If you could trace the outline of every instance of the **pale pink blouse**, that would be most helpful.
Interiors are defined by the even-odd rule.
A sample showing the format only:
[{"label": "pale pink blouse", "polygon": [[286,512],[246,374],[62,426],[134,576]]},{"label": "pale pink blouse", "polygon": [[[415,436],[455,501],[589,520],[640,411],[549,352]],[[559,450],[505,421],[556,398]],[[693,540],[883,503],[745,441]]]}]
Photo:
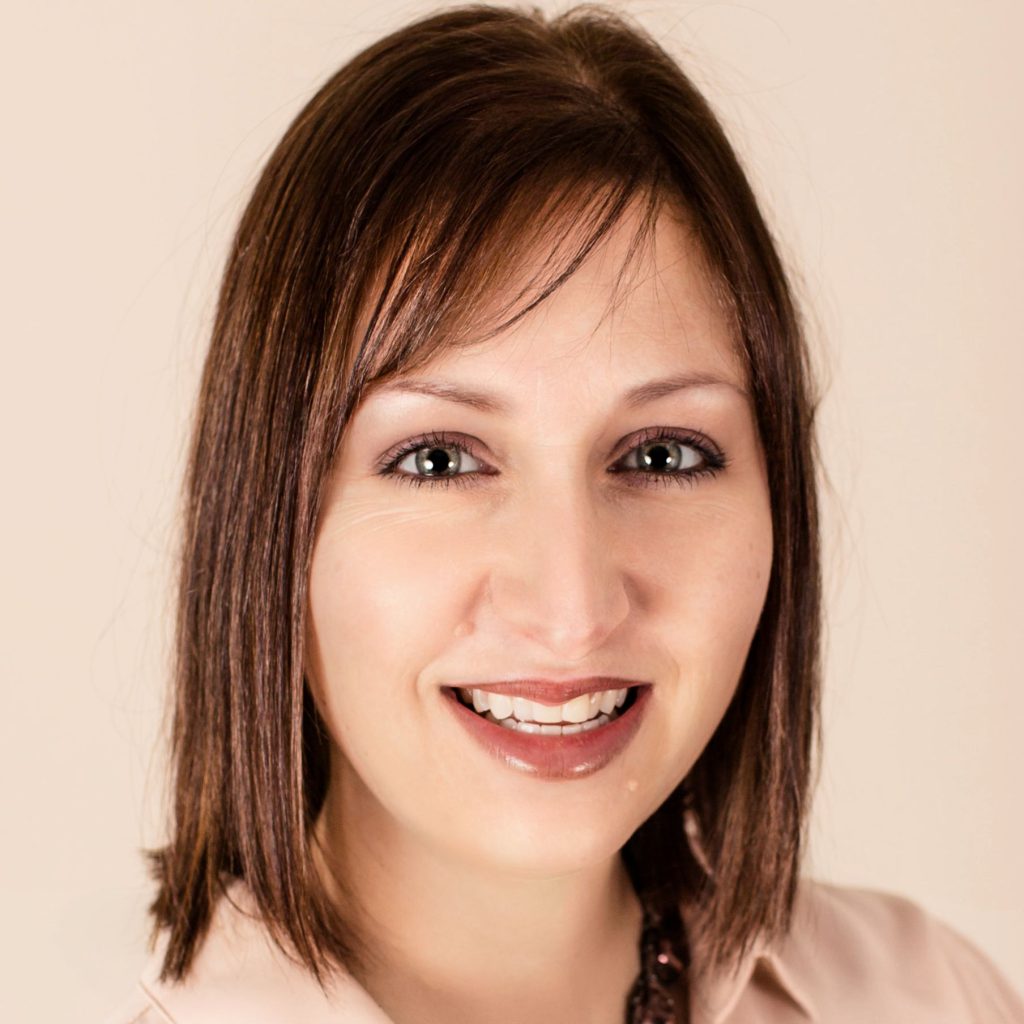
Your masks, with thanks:
[{"label": "pale pink blouse", "polygon": [[[692,1024],[1024,1024],[1024,1002],[997,967],[969,940],[911,900],[885,892],[823,883],[805,877],[800,881],[792,927],[785,940],[770,948],[763,941],[755,946],[734,974],[702,974],[700,942],[694,944]],[[165,940],[161,938],[130,1000],[106,1021],[111,1024],[394,1024],[363,988],[347,975],[325,996],[310,975],[278,951],[255,916],[251,896],[240,882],[230,890],[232,903],[222,899],[207,936],[184,984],[161,983],[157,977]]]}]

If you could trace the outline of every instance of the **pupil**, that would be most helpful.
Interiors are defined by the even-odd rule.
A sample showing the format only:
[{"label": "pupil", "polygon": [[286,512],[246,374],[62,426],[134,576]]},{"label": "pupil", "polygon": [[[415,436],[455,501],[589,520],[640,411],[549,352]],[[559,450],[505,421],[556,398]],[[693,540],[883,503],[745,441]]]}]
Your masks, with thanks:
[{"label": "pupil", "polygon": [[[435,447],[421,451],[417,458],[419,470],[431,473],[438,471],[443,474],[452,467],[453,461],[449,456],[446,449]],[[442,453],[441,458],[435,457],[438,453]]]},{"label": "pupil", "polygon": [[[667,445],[660,443],[649,446],[643,458],[645,465],[658,469],[663,469],[673,461]],[[662,453],[652,457],[650,451]]]}]

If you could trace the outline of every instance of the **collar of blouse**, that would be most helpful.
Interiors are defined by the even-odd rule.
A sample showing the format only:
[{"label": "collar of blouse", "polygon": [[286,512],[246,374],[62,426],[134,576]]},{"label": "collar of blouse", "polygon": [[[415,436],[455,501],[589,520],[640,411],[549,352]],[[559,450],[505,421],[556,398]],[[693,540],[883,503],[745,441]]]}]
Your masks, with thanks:
[{"label": "collar of blouse", "polygon": [[763,936],[758,936],[752,947],[733,972],[723,970],[713,974],[699,970],[705,959],[699,938],[693,944],[692,954],[694,969],[692,980],[692,1001],[694,1024],[720,1024],[728,1019],[749,988],[769,989],[790,1003],[797,1012],[810,1024],[820,1020],[816,1006],[801,980],[799,970],[784,953],[784,946],[773,947]]}]

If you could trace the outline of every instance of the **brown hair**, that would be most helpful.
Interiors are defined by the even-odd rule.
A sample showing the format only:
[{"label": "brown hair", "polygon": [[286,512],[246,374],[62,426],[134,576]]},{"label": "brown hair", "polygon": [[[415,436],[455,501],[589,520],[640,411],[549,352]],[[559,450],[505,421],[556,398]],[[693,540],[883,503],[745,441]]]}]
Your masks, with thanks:
[{"label": "brown hair", "polygon": [[[322,489],[347,421],[370,385],[420,365],[446,348],[497,334],[555,291],[635,200],[645,212],[631,252],[640,250],[661,208],[677,211],[695,234],[735,324],[766,456],[774,533],[773,566],[765,603],[733,701],[690,773],[621,851],[638,890],[667,904],[687,900],[700,911],[702,933],[715,963],[742,956],[759,931],[775,937],[788,929],[798,876],[819,726],[820,575],[812,375],[801,325],[783,267],[743,171],[712,110],[675,61],[641,28],[601,5],[584,4],[550,18],[539,9],[469,5],[439,10],[377,41],[340,68],[299,112],[267,162],[243,214],[226,264],[197,403],[186,477],[173,676],[173,818],[168,844],[149,854],[160,890],[153,903],[154,931],[170,930],[161,977],[184,977],[228,881],[243,878],[275,940],[290,946],[319,982],[335,966],[362,971],[358,938],[324,890],[314,863],[312,831],[327,785],[328,747],[302,671],[308,576]],[[517,312],[482,333],[480,310],[542,239],[558,248],[565,239],[577,240]],[[705,871],[683,832],[686,801],[699,824]]]}]

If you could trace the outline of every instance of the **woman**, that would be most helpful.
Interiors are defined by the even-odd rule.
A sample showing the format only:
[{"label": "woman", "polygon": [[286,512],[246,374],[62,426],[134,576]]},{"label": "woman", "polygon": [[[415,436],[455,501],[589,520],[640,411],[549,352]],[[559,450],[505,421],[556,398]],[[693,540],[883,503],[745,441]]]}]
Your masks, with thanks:
[{"label": "woman", "polygon": [[550,19],[538,10],[455,7],[411,24],[356,55],[302,110],[269,160],[243,217],[229,258],[197,409],[189,469],[178,613],[172,834],[155,854],[154,957],[122,1022],[545,1022],[1024,1021],[1024,1005],[986,956],[926,911],[897,896],[818,883],[799,875],[818,737],[820,595],[813,385],[797,313],[779,258],[734,153],[704,99],[652,38],[609,11],[587,6]]}]

